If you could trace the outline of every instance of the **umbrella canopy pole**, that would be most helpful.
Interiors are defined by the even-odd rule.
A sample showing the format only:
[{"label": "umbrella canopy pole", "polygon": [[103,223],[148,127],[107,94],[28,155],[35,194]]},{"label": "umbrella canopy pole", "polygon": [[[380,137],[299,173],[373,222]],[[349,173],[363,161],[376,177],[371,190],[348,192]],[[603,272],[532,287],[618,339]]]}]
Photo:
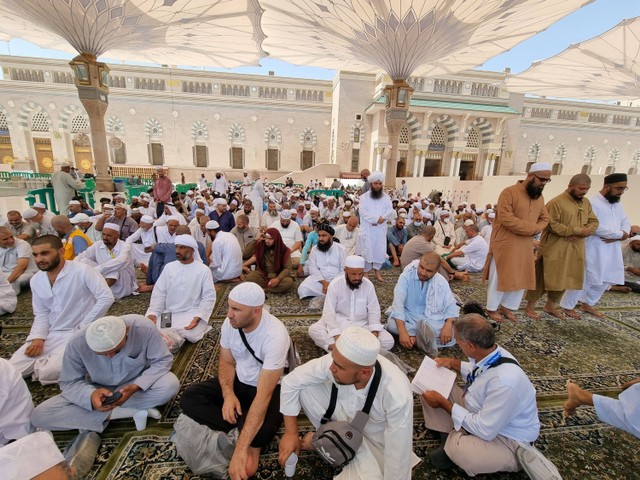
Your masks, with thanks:
[{"label": "umbrella canopy pole", "polygon": [[386,99],[386,106],[385,119],[388,131],[389,143],[391,147],[391,156],[386,160],[385,179],[385,186],[391,188],[395,187],[396,173],[397,167],[399,160],[399,136],[401,128],[405,125],[410,104],[410,100],[414,90],[404,79],[394,79],[393,84],[386,86],[384,92]]},{"label": "umbrella canopy pole", "polygon": [[75,84],[78,90],[79,98],[88,114],[91,131],[91,136],[96,177],[96,190],[101,191],[114,191],[114,185],[109,170],[109,160],[107,139],[104,118],[108,105],[108,96],[109,92],[108,81],[109,67],[104,63],[96,61],[96,56],[89,54],[81,54],[73,59],[70,64],[75,73]]}]

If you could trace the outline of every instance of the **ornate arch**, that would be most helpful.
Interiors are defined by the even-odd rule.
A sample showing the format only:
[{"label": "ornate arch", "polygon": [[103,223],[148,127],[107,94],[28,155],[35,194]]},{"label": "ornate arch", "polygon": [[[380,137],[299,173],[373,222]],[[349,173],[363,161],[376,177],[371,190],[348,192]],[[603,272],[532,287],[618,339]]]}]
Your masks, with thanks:
[{"label": "ornate arch", "polygon": [[10,116],[7,110],[1,105],[0,106],[0,116],[3,116],[6,122],[6,129],[9,130],[12,126],[12,121]]},{"label": "ornate arch", "polygon": [[314,147],[317,143],[317,136],[315,130],[311,127],[307,127],[301,132],[300,137],[300,144],[306,147]]},{"label": "ornate arch", "polygon": [[[353,124],[350,131],[350,141],[353,143],[363,143],[365,140],[365,130],[364,125],[363,123],[358,121]],[[356,130],[359,129],[359,138],[356,134]]]},{"label": "ornate arch", "polygon": [[34,102],[26,102],[20,109],[17,116],[18,120],[18,126],[25,130],[30,130],[30,120],[32,115],[36,113],[40,112],[44,115],[47,120],[49,124],[50,130],[52,127],[52,122],[51,118],[49,114],[43,107],[38,104]]},{"label": "ornate arch", "polygon": [[429,143],[431,139],[433,128],[438,124],[444,129],[447,135],[446,139],[446,143],[450,142],[455,141],[459,128],[459,127],[455,120],[451,116],[447,114],[443,114],[434,120],[430,125],[427,131],[425,140]]},{"label": "ornate arch", "polygon": [[150,137],[162,138],[163,133],[163,128],[161,124],[155,117],[151,117],[145,124],[145,134]]},{"label": "ornate arch", "polygon": [[231,143],[242,143],[245,141],[246,137],[245,129],[238,123],[234,123],[229,129],[228,134],[228,138]]},{"label": "ornate arch", "polygon": [[281,144],[282,138],[281,132],[279,128],[274,125],[270,125],[266,130],[264,135],[265,143],[271,146],[278,146]]},{"label": "ornate arch", "polygon": [[408,127],[411,141],[414,142],[419,139],[420,139],[422,126],[418,119],[411,113],[407,112],[406,120]]},{"label": "ornate arch", "polygon": [[469,132],[471,128],[476,128],[480,134],[481,140],[481,146],[492,142],[493,136],[493,127],[491,123],[486,119],[482,117],[479,117],[471,123],[465,132],[465,141],[467,140]]},{"label": "ornate arch", "polygon": [[191,135],[194,140],[207,140],[209,135],[208,128],[204,122],[200,121],[193,122],[191,129]]},{"label": "ornate arch", "polygon": [[63,132],[70,133],[71,129],[71,120],[78,115],[82,115],[86,118],[88,123],[88,118],[86,113],[84,109],[75,104],[71,104],[64,107],[64,109],[60,112],[59,119],[60,128],[61,128]]},{"label": "ornate arch", "polygon": [[124,135],[125,129],[123,121],[117,116],[110,116],[107,120],[105,126],[108,133],[118,136]]}]

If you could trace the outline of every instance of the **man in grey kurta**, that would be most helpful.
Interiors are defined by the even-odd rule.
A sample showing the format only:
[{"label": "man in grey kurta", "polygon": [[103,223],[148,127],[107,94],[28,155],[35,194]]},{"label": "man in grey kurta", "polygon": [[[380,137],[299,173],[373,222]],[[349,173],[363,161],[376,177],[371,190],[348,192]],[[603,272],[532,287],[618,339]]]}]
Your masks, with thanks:
[{"label": "man in grey kurta", "polygon": [[[153,322],[140,315],[125,315],[120,317],[104,317],[95,321],[98,326],[103,319],[115,319],[124,321],[126,329],[116,346],[98,353],[89,346],[94,344],[87,340],[86,331],[97,328],[92,324],[75,334],[66,347],[59,383],[62,392],[41,404],[33,411],[32,424],[37,428],[55,431],[76,429],[102,432],[111,419],[133,417],[138,425],[138,419],[129,412],[142,412],[146,423],[147,410],[166,403],[179,391],[179,381],[171,371],[172,357],[160,333]],[[109,392],[122,391],[122,398],[110,406],[104,405]],[[108,330],[109,324],[103,329]]]},{"label": "man in grey kurta", "polygon": [[76,194],[77,190],[85,189],[85,185],[83,181],[76,180],[70,173],[70,165],[67,163],[63,163],[60,170],[52,174],[51,183],[54,190],[54,198],[60,215],[67,215],[69,208],[69,203]]}]

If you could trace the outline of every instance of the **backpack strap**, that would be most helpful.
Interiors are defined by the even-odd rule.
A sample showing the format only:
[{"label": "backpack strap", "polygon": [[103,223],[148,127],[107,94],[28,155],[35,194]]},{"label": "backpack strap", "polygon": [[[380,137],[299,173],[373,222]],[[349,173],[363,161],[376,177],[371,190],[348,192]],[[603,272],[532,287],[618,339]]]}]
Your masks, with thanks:
[{"label": "backpack strap", "polygon": [[520,365],[515,359],[507,357],[500,357],[487,368],[487,370],[494,367],[498,366],[502,364],[514,364],[521,368]]},{"label": "backpack strap", "polygon": [[265,363],[261,359],[256,356],[255,352],[251,346],[249,344],[242,328],[241,328],[239,329],[238,329],[240,336],[244,344],[247,349],[255,359],[257,361],[261,364]]}]

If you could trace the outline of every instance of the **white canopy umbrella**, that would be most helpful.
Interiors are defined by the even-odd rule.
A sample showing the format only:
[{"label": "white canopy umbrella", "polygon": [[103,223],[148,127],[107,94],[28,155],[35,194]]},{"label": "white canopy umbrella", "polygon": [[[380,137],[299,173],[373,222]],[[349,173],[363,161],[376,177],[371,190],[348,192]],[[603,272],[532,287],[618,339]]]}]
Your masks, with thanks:
[{"label": "white canopy umbrella", "polygon": [[632,19],[625,20],[610,30],[592,39],[571,46],[559,54],[548,59],[535,63],[527,70],[508,79],[506,85],[510,91],[554,97],[597,100],[640,99],[640,16]]}]

